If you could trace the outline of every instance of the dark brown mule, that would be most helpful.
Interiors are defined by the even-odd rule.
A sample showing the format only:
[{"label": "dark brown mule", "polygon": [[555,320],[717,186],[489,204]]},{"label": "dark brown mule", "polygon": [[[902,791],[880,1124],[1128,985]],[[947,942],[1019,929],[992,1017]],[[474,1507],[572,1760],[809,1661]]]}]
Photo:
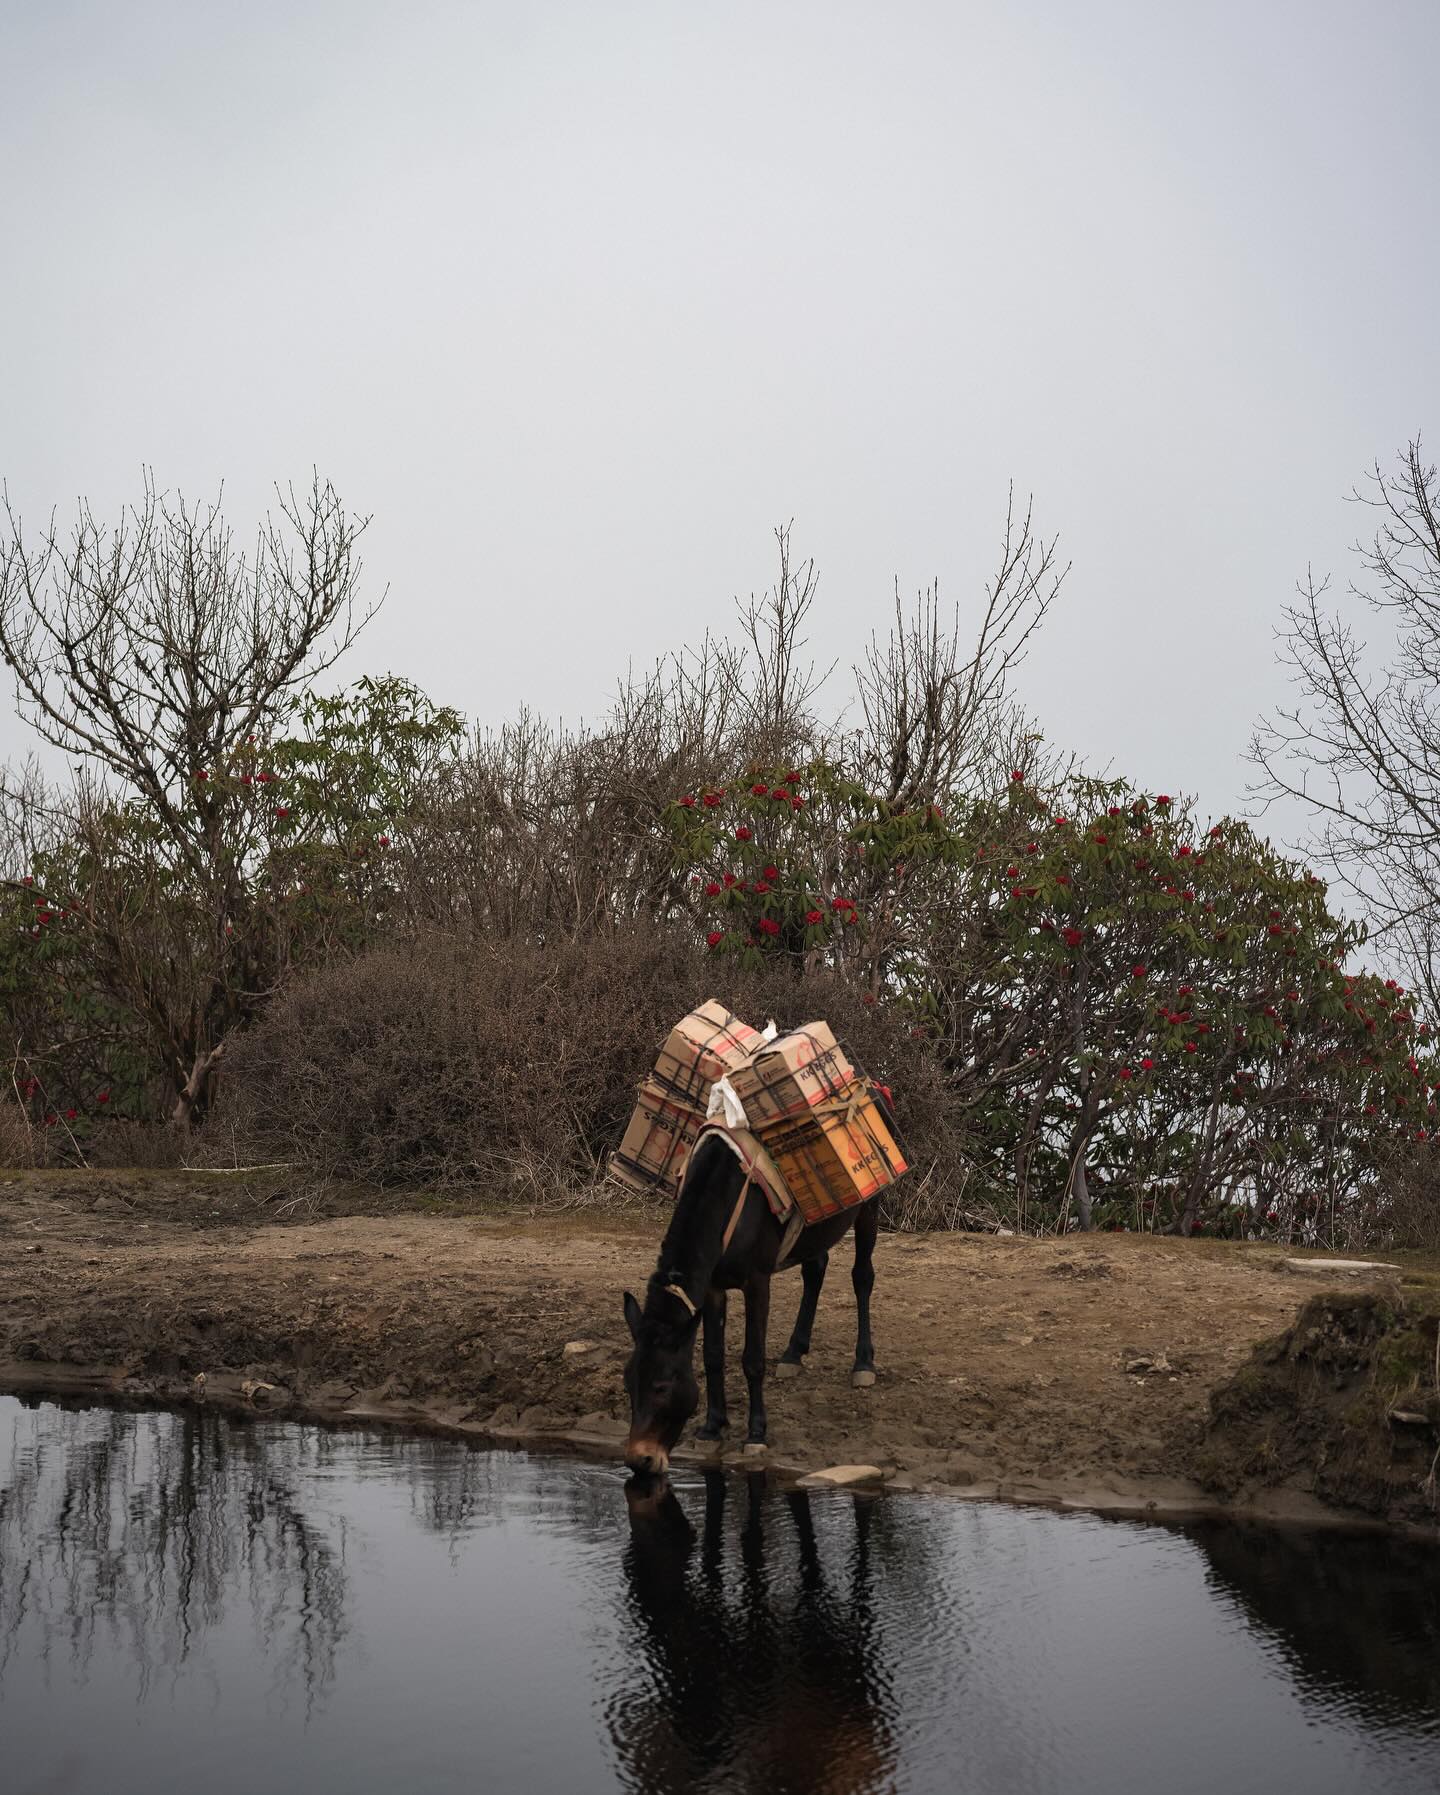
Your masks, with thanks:
[{"label": "dark brown mule", "polygon": [[[744,1291],[746,1315],[742,1365],[749,1393],[747,1443],[764,1444],[767,1432],[764,1387],[770,1284],[782,1243],[782,1229],[761,1189],[747,1182],[739,1161],[722,1139],[702,1138],[691,1160],[642,1305],[627,1291],[623,1309],[634,1344],[624,1375],[632,1413],[625,1462],[638,1472],[663,1472],[685,1425],[698,1408],[699,1392],[693,1368],[693,1347],[703,1319],[707,1412],[697,1437],[717,1440],[729,1423],[723,1378],[727,1292]],[[830,1250],[853,1226],[857,1250],[852,1274],[858,1309],[858,1334],[852,1381],[858,1385],[874,1383],[874,1354],[869,1311],[878,1210],[875,1199],[803,1229],[787,1264],[800,1264],[805,1289],[791,1338],[777,1368],[779,1376],[798,1371],[807,1351]]]}]

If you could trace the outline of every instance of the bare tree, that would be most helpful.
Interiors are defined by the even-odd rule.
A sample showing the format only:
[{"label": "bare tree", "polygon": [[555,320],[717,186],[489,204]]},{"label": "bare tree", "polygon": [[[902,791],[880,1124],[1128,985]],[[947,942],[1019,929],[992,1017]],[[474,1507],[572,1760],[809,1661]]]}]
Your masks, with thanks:
[{"label": "bare tree", "polygon": [[1327,606],[1330,581],[1308,574],[1280,632],[1282,659],[1291,671],[1298,698],[1258,724],[1250,752],[1262,771],[1259,796],[1301,800],[1319,820],[1321,855],[1360,901],[1395,958],[1434,1005],[1440,1000],[1440,485],[1417,436],[1400,458],[1400,473],[1388,473],[1377,463],[1352,498],[1378,515],[1374,539],[1354,545],[1364,575],[1348,587],[1393,638],[1390,659],[1377,669],[1354,625]]},{"label": "bare tree", "polygon": [[[158,492],[148,477],[141,502],[110,529],[82,501],[71,533],[63,538],[53,517],[38,539],[29,539],[6,493],[7,534],[0,542],[0,653],[14,680],[19,714],[70,760],[76,783],[68,809],[78,823],[75,886],[63,900],[90,927],[119,998],[156,1031],[172,1070],[176,1121],[189,1122],[201,1112],[229,1030],[247,1011],[244,975],[229,938],[256,845],[256,812],[238,801],[233,781],[222,776],[253,741],[269,736],[304,687],[349,645],[370,614],[357,615],[358,540],[368,520],[348,517],[332,487],[315,479],[307,493],[281,492],[278,518],[267,518],[250,553],[238,549],[218,503],[196,508]],[[184,918],[185,943],[172,943],[170,965],[189,969],[163,996],[153,968],[134,952],[137,896],[164,898],[170,926]],[[111,877],[122,835],[142,882]],[[21,810],[36,810],[33,791],[11,793]]]},{"label": "bare tree", "polygon": [[896,590],[894,626],[884,644],[874,637],[856,677],[863,720],[859,749],[863,779],[890,801],[912,804],[986,786],[1002,751],[1018,752],[1028,740],[1010,690],[1010,679],[1070,570],[1058,564],[1058,537],[1045,541],[1034,534],[1031,503],[1017,516],[1013,487],[1009,495],[998,570],[986,588],[978,631],[971,637],[963,630],[960,609],[946,622],[934,586],[921,594],[913,612],[907,616]]}]

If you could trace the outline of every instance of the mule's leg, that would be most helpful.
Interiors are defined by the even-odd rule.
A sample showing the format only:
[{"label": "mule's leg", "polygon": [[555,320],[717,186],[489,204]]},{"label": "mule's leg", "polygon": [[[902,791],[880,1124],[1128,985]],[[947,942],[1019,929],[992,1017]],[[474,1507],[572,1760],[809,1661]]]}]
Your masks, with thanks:
[{"label": "mule's leg", "polygon": [[872,1386],[875,1381],[874,1352],[870,1319],[870,1299],[875,1279],[873,1256],[878,1229],[878,1200],[872,1199],[859,1208],[854,1226],[855,1252],[852,1280],[857,1304],[858,1322],[856,1354],[851,1382],[856,1387]]},{"label": "mule's leg", "polygon": [[742,1366],[747,1383],[749,1398],[749,1415],[746,1444],[759,1445],[766,1443],[767,1421],[764,1403],[765,1356],[770,1290],[769,1274],[753,1273],[745,1284],[745,1339],[742,1357]]},{"label": "mule's leg", "polygon": [[782,1378],[798,1376],[805,1355],[810,1350],[812,1329],[828,1262],[829,1253],[823,1253],[811,1260],[803,1261],[801,1267],[803,1290],[801,1303],[789,1342],[776,1367],[776,1375]]},{"label": "mule's leg", "polygon": [[704,1440],[717,1440],[728,1426],[724,1362],[726,1311],[726,1291],[712,1288],[707,1291],[703,1311],[703,1362],[706,1382],[707,1410],[704,1423],[697,1431],[696,1438]]}]

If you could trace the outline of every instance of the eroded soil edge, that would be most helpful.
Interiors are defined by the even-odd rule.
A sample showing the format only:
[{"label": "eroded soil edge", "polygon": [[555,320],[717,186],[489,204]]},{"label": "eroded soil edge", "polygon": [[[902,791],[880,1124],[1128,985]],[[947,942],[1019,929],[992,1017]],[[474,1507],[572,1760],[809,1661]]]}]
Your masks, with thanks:
[{"label": "eroded soil edge", "polygon": [[[0,1175],[0,1389],[167,1402],[191,1401],[328,1422],[381,1421],[509,1442],[542,1442],[617,1455],[623,1431],[621,1291],[644,1285],[661,1227],[656,1215],[571,1215],[539,1220],[389,1205],[384,1213],[334,1213],[300,1222],[275,1192],[216,1191],[183,1175]],[[1255,1514],[1428,1524],[1408,1459],[1391,1489],[1383,1471],[1364,1488],[1328,1477],[1303,1447],[1305,1395],[1338,1373],[1285,1360],[1291,1432],[1277,1457],[1277,1417],[1258,1393],[1252,1347],[1284,1335],[1315,1287],[1284,1272],[1272,1249],[1117,1236],[1048,1242],[947,1235],[881,1237],[875,1307],[880,1379],[869,1391],[848,1386],[854,1315],[846,1248],[833,1257],[810,1361],[801,1379],[769,1384],[770,1466],[784,1476],[843,1462],[878,1465],[891,1485],[1139,1513],[1185,1513],[1221,1504]],[[1219,1449],[1213,1394],[1241,1373],[1251,1397],[1235,1423],[1250,1430],[1231,1455]],[[776,1282],[771,1354],[782,1348],[799,1294],[798,1278]],[[738,1364],[732,1367],[732,1413],[744,1399]],[[1424,1452],[1418,1426],[1404,1450]]]}]

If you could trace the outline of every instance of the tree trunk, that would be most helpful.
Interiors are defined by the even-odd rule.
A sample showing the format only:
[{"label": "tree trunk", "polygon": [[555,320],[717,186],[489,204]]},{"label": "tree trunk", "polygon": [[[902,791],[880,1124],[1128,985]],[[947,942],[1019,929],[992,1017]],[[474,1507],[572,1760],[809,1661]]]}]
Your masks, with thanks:
[{"label": "tree trunk", "polygon": [[1082,1141],[1076,1158],[1072,1178],[1072,1189],[1076,1199],[1080,1230],[1088,1233],[1091,1228],[1091,1201],[1086,1173],[1085,1156],[1085,1145]]},{"label": "tree trunk", "polygon": [[222,1039],[215,1047],[198,1053],[186,1082],[180,1091],[170,1117],[171,1125],[184,1132],[192,1130],[203,1118],[225,1050],[225,1043]]}]

